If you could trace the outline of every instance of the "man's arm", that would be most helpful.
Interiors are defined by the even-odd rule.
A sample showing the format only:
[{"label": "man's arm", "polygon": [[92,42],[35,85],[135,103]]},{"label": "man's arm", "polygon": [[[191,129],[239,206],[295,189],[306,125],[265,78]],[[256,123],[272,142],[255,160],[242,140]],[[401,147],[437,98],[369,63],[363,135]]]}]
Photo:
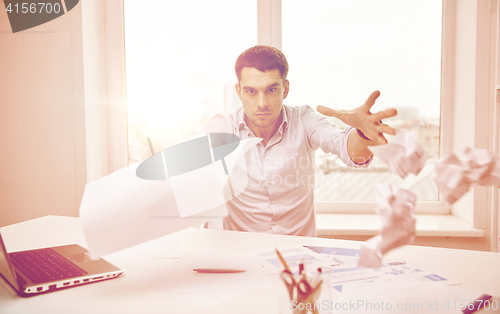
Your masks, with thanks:
[{"label": "man's arm", "polygon": [[360,136],[356,130],[353,130],[349,135],[347,143],[347,147],[349,156],[354,163],[359,164],[364,164],[369,161],[372,156],[371,151],[366,147],[376,145],[373,141],[364,139]]},{"label": "man's arm", "polygon": [[381,93],[375,90],[361,107],[351,110],[335,110],[322,106],[317,107],[318,112],[328,116],[336,117],[345,123],[355,128],[361,132],[353,131],[349,135],[347,147],[350,158],[357,164],[362,164],[366,162],[371,158],[372,154],[367,146],[382,145],[387,144],[384,133],[395,135],[397,130],[381,122],[381,120],[387,118],[395,116],[398,112],[394,109],[388,109],[373,114],[369,111]]}]

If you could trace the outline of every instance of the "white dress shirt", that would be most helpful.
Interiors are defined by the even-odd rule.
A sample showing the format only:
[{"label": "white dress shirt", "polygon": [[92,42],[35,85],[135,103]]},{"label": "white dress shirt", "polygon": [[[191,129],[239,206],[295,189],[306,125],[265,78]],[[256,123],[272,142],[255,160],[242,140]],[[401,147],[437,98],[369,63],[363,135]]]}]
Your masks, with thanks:
[{"label": "white dress shirt", "polygon": [[[321,147],[324,152],[336,154],[347,166],[356,167],[366,167],[370,161],[360,166],[350,159],[347,148],[347,140],[350,132],[354,130],[351,126],[343,130],[334,126],[323,116],[308,106],[294,107],[284,105],[282,110],[283,114],[283,120],[277,131],[265,147],[261,142],[255,146],[245,154],[246,163],[248,174],[248,186],[239,196],[227,203],[228,209],[228,216],[224,218],[224,229],[233,230],[307,236],[316,236],[316,228],[314,212],[314,189],[315,183],[314,170],[315,150]],[[256,136],[245,123],[243,107],[231,114],[227,113],[220,113],[214,116],[205,127],[206,133],[229,133],[237,135],[242,140]]]}]

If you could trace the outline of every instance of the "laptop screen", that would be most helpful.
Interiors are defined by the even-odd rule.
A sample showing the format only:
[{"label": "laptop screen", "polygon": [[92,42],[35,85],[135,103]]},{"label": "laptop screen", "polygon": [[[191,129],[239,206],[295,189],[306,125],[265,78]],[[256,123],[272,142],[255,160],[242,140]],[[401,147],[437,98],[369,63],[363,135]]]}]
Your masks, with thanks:
[{"label": "laptop screen", "polygon": [[10,259],[8,255],[2,238],[1,233],[0,234],[0,273],[15,289],[19,290],[19,288],[14,270],[11,263],[10,264]]}]

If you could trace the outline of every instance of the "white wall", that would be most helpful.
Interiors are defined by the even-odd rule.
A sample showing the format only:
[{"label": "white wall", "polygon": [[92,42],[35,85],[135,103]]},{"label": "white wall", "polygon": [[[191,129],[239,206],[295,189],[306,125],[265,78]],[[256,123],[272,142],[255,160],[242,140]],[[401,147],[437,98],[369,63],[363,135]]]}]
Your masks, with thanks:
[{"label": "white wall", "polygon": [[81,13],[79,5],[67,14],[52,21],[32,29],[13,34],[2,2],[0,6],[0,226],[6,225],[50,214],[72,216],[77,216],[86,178],[83,97],[83,67],[81,49]]},{"label": "white wall", "polygon": [[[124,49],[123,22],[123,2],[114,0],[86,0],[80,2],[74,9],[57,19],[23,32],[12,34],[4,5],[0,5],[0,226],[48,215],[78,216],[79,207],[83,194],[85,183],[99,178],[127,165],[127,150]],[[106,20],[106,11],[116,13]]]}]

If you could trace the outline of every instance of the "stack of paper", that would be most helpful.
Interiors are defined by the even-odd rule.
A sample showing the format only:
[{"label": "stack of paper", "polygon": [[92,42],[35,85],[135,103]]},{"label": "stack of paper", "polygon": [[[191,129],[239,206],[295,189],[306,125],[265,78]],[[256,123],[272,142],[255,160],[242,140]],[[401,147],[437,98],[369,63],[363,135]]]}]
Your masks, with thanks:
[{"label": "stack of paper", "polygon": [[360,257],[357,265],[374,268],[380,268],[383,255],[389,251],[400,246],[413,243],[415,234],[415,219],[413,215],[413,211],[416,199],[416,195],[408,190],[392,187],[387,184],[379,184],[377,187],[377,206],[376,210],[382,222],[382,226],[380,234],[368,240],[362,244]]},{"label": "stack of paper", "polygon": [[415,137],[408,131],[398,131],[395,138],[390,143],[380,146],[369,146],[370,151],[378,158],[387,165],[392,172],[398,175],[402,178],[404,178],[411,173],[417,175],[423,167],[427,158],[423,149]]},{"label": "stack of paper", "polygon": [[403,313],[408,314],[413,313],[417,314],[429,313],[450,313],[463,314],[455,300],[449,289],[445,284],[438,282],[406,281],[392,281],[390,282],[381,282],[367,283],[362,286],[352,286],[356,289],[348,290],[341,296],[333,301],[332,307],[336,310],[335,313]]},{"label": "stack of paper", "polygon": [[[290,269],[298,274],[299,264],[304,264],[308,270],[309,265],[320,265],[325,267],[338,264],[320,256],[320,255],[309,249],[299,246],[293,246],[291,247],[279,248],[279,250]],[[275,249],[270,249],[258,253],[260,257],[262,265],[268,275],[277,274],[281,273],[283,269],[283,265],[277,255]]]},{"label": "stack of paper", "polygon": [[436,162],[435,166],[437,174],[435,181],[446,202],[452,204],[462,197],[468,191],[471,186],[476,185],[488,186],[491,185],[500,185],[500,159],[491,152],[484,149],[472,149],[467,147],[464,151],[465,156],[465,160],[460,160],[452,152]]}]

